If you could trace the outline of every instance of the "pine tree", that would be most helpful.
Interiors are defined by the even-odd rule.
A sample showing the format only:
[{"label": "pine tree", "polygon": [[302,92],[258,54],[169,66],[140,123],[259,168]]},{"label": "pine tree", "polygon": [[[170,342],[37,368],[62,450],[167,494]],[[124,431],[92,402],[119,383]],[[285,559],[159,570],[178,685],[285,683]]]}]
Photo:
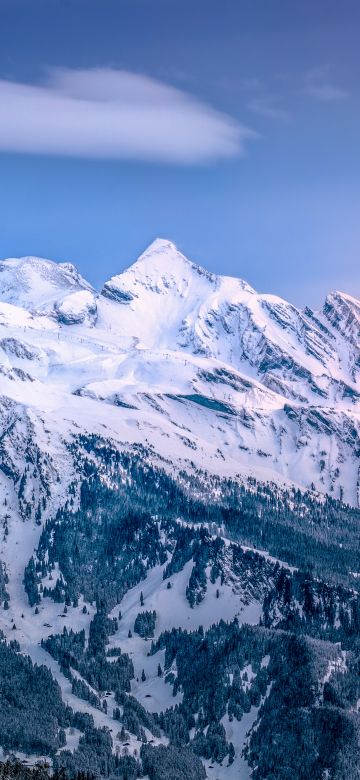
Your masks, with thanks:
[{"label": "pine tree", "polygon": [[66,744],[66,734],[64,729],[62,727],[59,731],[58,737],[59,741],[59,747],[64,747]]},{"label": "pine tree", "polygon": [[230,742],[229,745],[228,762],[230,766],[233,762],[235,757],[235,751],[234,746],[232,742]]}]

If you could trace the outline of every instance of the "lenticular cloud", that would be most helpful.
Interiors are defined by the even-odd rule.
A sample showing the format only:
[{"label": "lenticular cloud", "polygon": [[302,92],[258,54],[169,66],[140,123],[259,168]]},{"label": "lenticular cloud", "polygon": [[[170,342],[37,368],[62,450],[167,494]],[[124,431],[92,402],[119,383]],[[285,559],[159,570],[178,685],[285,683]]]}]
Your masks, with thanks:
[{"label": "lenticular cloud", "polygon": [[183,164],[203,163],[208,161],[235,156],[244,153],[244,142],[256,135],[251,130],[240,125],[226,115],[216,111],[182,91],[147,76],[111,69],[74,70],[59,69],[50,72],[44,85],[32,85],[0,80],[0,102],[1,112],[0,135],[0,149],[4,151],[97,158],[150,160]]}]

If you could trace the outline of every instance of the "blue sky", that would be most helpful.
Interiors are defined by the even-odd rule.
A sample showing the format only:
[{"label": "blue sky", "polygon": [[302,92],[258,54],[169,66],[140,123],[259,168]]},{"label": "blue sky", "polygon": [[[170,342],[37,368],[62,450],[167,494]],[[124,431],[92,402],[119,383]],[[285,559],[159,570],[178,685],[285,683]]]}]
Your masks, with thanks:
[{"label": "blue sky", "polygon": [[356,0],[189,0],[30,0],[0,0],[0,257],[31,254],[71,261],[96,285],[129,264],[156,235],[172,239],[185,254],[214,271],[241,276],[261,291],[278,293],[300,305],[320,306],[327,290],[337,288],[360,296],[359,248],[360,244],[360,115],[359,74],[360,6]]}]

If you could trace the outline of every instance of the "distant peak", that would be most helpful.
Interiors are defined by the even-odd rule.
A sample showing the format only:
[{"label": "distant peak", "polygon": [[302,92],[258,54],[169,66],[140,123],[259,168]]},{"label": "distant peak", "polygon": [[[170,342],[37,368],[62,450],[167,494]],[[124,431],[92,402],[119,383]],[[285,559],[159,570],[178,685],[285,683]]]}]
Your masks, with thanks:
[{"label": "distant peak", "polygon": [[120,273],[110,278],[103,286],[102,295],[126,304],[138,295],[138,284],[153,290],[163,288],[164,291],[177,287],[182,289],[184,284],[197,286],[199,279],[206,283],[213,291],[221,289],[224,293],[226,289],[230,297],[242,290],[249,293],[255,293],[254,289],[245,281],[240,278],[219,275],[208,270],[201,265],[186,257],[171,240],[158,237],[152,241],[137,259]]},{"label": "distant peak", "polygon": [[357,312],[357,316],[359,316],[360,304],[360,300],[344,292],[336,290],[337,291],[330,292],[326,297],[323,311],[327,317],[331,311],[343,312],[342,316],[344,316],[344,311],[348,310],[353,313]]},{"label": "distant peak", "polygon": [[13,269],[22,272],[34,272],[42,275],[52,273],[59,275],[57,276],[65,275],[75,277],[80,279],[81,277],[75,265],[67,262],[57,262],[47,258],[29,255],[16,258],[8,258],[0,261],[1,267],[2,270]]},{"label": "distant peak", "polygon": [[36,309],[47,305],[51,308],[53,303],[69,292],[81,289],[92,289],[91,287],[72,264],[66,263],[58,263],[51,260],[34,256],[27,256],[19,258],[10,258],[0,262],[0,298],[7,303],[19,303],[27,309]]},{"label": "distant peak", "polygon": [[144,251],[143,255],[150,254],[154,252],[163,252],[165,251],[178,252],[178,249],[174,242],[173,242],[168,239],[157,237],[150,244]]},{"label": "distant peak", "polygon": [[215,280],[217,276],[191,260],[184,255],[173,242],[168,239],[160,238],[156,238],[144,251],[133,264],[126,269],[125,273],[129,272],[133,273],[139,271],[151,274],[167,273],[171,274],[182,271],[186,268],[186,273],[193,272],[206,277],[210,280]]},{"label": "distant peak", "polygon": [[336,290],[329,293],[326,300],[334,299],[346,301],[347,303],[352,304],[359,306],[359,299],[345,292],[338,290]]},{"label": "distant peak", "polygon": [[5,268],[29,266],[35,266],[39,267],[44,266],[53,266],[57,265],[54,261],[42,257],[29,255],[31,256],[12,257],[1,260],[1,265]]},{"label": "distant peak", "polygon": [[180,252],[180,251],[173,241],[168,240],[170,239],[159,238],[155,238],[139,257],[135,263],[165,255],[168,257],[177,258],[191,265],[196,265]]}]

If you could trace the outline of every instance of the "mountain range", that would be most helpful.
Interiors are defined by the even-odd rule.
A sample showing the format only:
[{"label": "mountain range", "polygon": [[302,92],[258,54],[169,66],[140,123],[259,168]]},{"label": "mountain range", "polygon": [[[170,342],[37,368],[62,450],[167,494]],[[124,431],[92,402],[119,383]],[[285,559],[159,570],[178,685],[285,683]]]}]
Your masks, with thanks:
[{"label": "mountain range", "polygon": [[[157,238],[133,264],[95,290],[72,265],[33,257],[0,261],[0,480],[2,539],[0,545],[0,621],[4,652],[12,653],[13,685],[18,690],[23,656],[29,656],[22,698],[44,665],[55,687],[48,707],[54,735],[47,740],[37,732],[24,739],[9,691],[0,690],[13,729],[9,737],[0,715],[0,745],[28,762],[49,755],[54,766],[104,777],[195,778],[278,780],[290,777],[340,780],[360,776],[358,761],[360,690],[358,648],[359,627],[360,381],[360,301],[345,292],[329,293],[321,310],[301,309],[274,295],[258,293],[242,279],[216,275],[187,259],[170,241]],[[298,764],[298,744],[308,757]]]},{"label": "mountain range", "polygon": [[40,428],[54,429],[65,440],[72,435],[74,422],[86,432],[99,432],[106,425],[107,436],[123,442],[149,443],[155,452],[182,466],[192,462],[213,472],[230,475],[244,473],[279,482],[291,481],[304,488],[313,488],[359,506],[360,399],[360,302],[346,293],[334,292],[327,296],[322,311],[301,310],[274,295],[258,294],[245,281],[213,274],[186,259],[171,242],[157,239],[131,267],[106,282],[98,294],[70,264],[58,264],[37,258],[9,259],[0,264],[1,365],[5,424],[18,415]]}]

